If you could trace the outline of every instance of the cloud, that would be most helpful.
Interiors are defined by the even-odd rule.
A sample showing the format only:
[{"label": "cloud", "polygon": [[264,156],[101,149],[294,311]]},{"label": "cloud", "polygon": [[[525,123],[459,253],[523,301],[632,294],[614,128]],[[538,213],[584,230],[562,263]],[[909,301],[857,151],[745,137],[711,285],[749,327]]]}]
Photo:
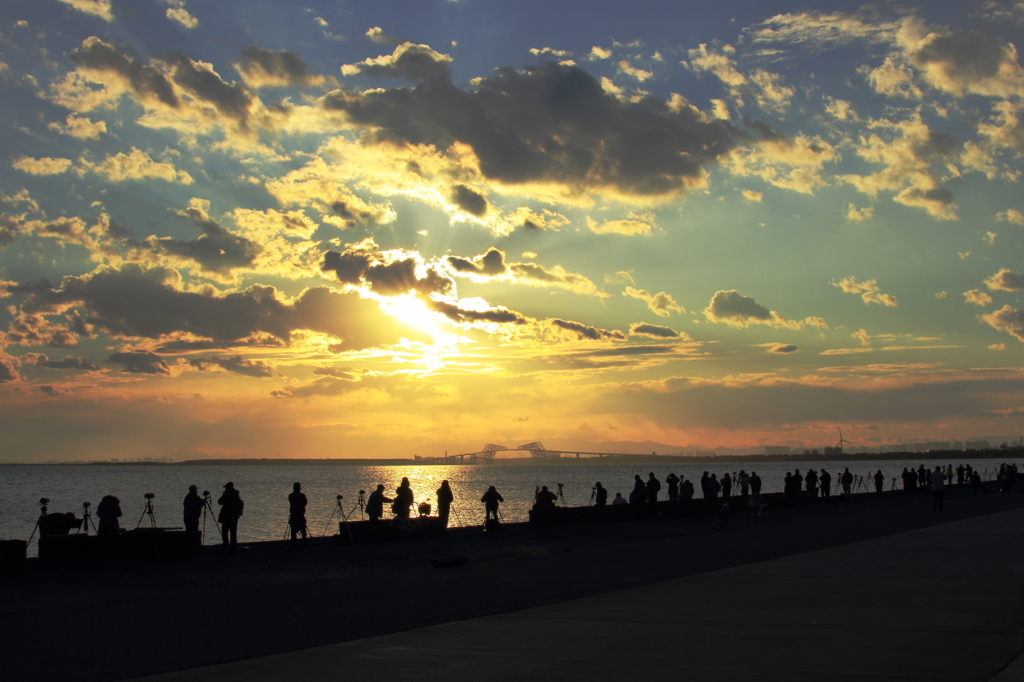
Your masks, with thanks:
[{"label": "cloud", "polygon": [[697,48],[688,50],[689,62],[682,63],[690,69],[698,73],[708,72],[714,74],[727,88],[739,107],[745,106],[744,98],[751,98],[764,110],[780,113],[787,111],[796,88],[783,85],[781,76],[759,69],[755,70],[748,75],[741,73],[731,58],[736,49],[729,45],[725,45],[719,49],[708,49],[707,44],[702,44]]},{"label": "cloud", "polygon": [[551,326],[569,333],[579,340],[608,341],[606,340],[625,341],[628,339],[627,335],[617,330],[605,330],[575,322],[558,319],[552,319],[548,321]]},{"label": "cloud", "polygon": [[607,59],[612,56],[612,51],[598,46],[593,46],[587,57],[588,60],[593,61],[597,61]]},{"label": "cloud", "polygon": [[995,219],[1000,222],[1007,222],[1019,225],[1024,225],[1024,214],[1015,209],[1009,209],[1006,211],[997,213]]},{"label": "cloud", "polygon": [[865,329],[862,328],[855,332],[850,335],[855,339],[859,340],[862,346],[869,346],[870,344],[871,338],[869,334]]},{"label": "cloud", "polygon": [[79,159],[79,174],[88,171],[101,175],[111,182],[121,182],[129,180],[157,179],[191,186],[195,182],[190,174],[183,170],[178,170],[170,163],[154,161],[145,151],[132,147],[128,155],[122,152],[108,156],[96,163],[84,157]]},{"label": "cloud", "polygon": [[254,45],[248,45],[242,48],[240,61],[234,65],[247,86],[251,88],[300,86],[315,86],[325,84],[325,76],[312,74],[307,66],[296,53],[283,50],[270,50]]},{"label": "cloud", "polygon": [[529,53],[533,56],[563,58],[572,56],[572,52],[564,50],[560,50],[549,47],[542,48],[530,48]]},{"label": "cloud", "polygon": [[369,58],[356,64],[346,64],[341,67],[342,74],[347,76],[363,73],[376,77],[403,77],[415,80],[428,81],[434,78],[443,78],[447,77],[452,60],[449,55],[436,52],[427,45],[418,45],[407,41],[397,46],[391,55],[382,55],[376,58]]},{"label": "cloud", "polygon": [[221,358],[216,357],[190,359],[188,364],[202,371],[209,371],[214,368],[218,368],[227,372],[258,378],[269,378],[274,376],[275,372],[272,366],[262,360],[244,360],[239,356]]},{"label": "cloud", "polygon": [[11,163],[12,167],[23,172],[33,175],[44,176],[60,174],[64,173],[71,167],[72,161],[68,159],[60,158],[45,157],[37,159],[29,157],[21,157]]},{"label": "cloud", "polygon": [[79,85],[73,78],[58,84],[58,103],[76,110],[87,110],[99,105],[105,100],[117,99],[124,92],[131,91],[141,103],[153,106],[159,104],[174,109],[180,108],[181,103],[171,81],[163,72],[151,65],[144,65],[113,45],[92,36],[83,41],[82,46],[71,51],[68,55],[69,60],[91,77],[90,81],[104,86],[105,92],[99,93],[91,92],[89,88]]},{"label": "cloud", "polygon": [[782,354],[784,355],[793,353],[797,351],[798,347],[792,344],[776,343],[769,343],[760,345],[768,350],[765,351],[771,354]]},{"label": "cloud", "polygon": [[745,118],[744,123],[757,135],[757,139],[748,137],[744,145],[736,148],[728,155],[724,165],[734,175],[741,177],[757,177],[774,186],[811,195],[816,188],[827,184],[823,174],[824,165],[838,160],[838,155],[834,147],[821,137],[811,137],[801,134],[791,138],[780,135],[765,124]]},{"label": "cloud", "polygon": [[986,323],[998,331],[1003,331],[1011,335],[1024,343],[1024,311],[1020,311],[1013,308],[1007,304],[1001,309],[988,314],[983,314],[978,316],[979,321]]},{"label": "cloud", "polygon": [[983,307],[984,307],[992,303],[993,299],[990,295],[978,289],[975,289],[964,292],[965,302]]},{"label": "cloud", "polygon": [[467,277],[476,282],[503,281],[532,286],[552,287],[564,289],[579,294],[603,298],[609,295],[598,290],[592,281],[581,275],[569,272],[557,265],[548,269],[530,262],[506,263],[504,252],[492,246],[484,254],[469,258],[458,256],[447,256],[444,262],[454,276]]},{"label": "cloud", "polygon": [[290,344],[298,331],[308,331],[333,337],[346,352],[397,342],[401,334],[412,336],[381,311],[376,303],[351,293],[340,293],[324,287],[306,289],[292,301],[284,300],[272,286],[254,285],[245,290],[226,294],[186,292],[179,289],[181,278],[176,271],[164,267],[142,268],[136,265],[125,265],[121,269],[103,268],[89,275],[64,278],[60,288],[33,292],[21,303],[21,312],[31,315],[65,314],[72,308],[84,308],[86,322],[97,330],[119,338],[141,338],[171,341],[175,336],[190,335],[193,340],[221,342],[225,346],[242,345],[259,336],[272,337]]},{"label": "cloud", "polygon": [[821,318],[808,318],[803,321],[791,321],[776,312],[757,304],[755,300],[741,295],[735,290],[719,290],[714,295],[703,312],[706,319],[715,323],[723,323],[735,328],[745,328],[755,324],[761,324],[792,329],[800,329],[806,325],[817,326],[827,326]]},{"label": "cloud", "polygon": [[476,305],[468,309],[459,305],[436,299],[431,299],[427,305],[433,310],[442,314],[456,323],[473,323],[484,322],[489,323],[523,325],[527,323],[527,319],[521,314],[503,307],[490,308],[480,299],[459,302],[464,305],[468,303]]},{"label": "cloud", "polygon": [[598,223],[589,216],[585,217],[590,230],[597,234],[616,234],[626,236],[633,236],[638,235],[649,236],[656,226],[656,217],[651,211],[638,214],[630,212],[626,218],[606,221]]},{"label": "cloud", "polygon": [[81,12],[98,17],[108,22],[113,21],[112,6],[111,0],[58,0],[61,2]]},{"label": "cloud", "polygon": [[199,21],[183,7],[173,7],[166,10],[166,14],[167,18],[172,20],[187,29],[196,29],[199,25]]},{"label": "cloud", "polygon": [[1006,351],[1006,343],[1001,343],[999,344],[990,344],[987,348],[994,351]]},{"label": "cloud", "polygon": [[665,292],[660,292],[654,295],[643,289],[637,289],[631,286],[627,286],[622,295],[646,302],[650,310],[660,317],[668,317],[674,313],[681,314],[686,312],[684,308],[674,301],[671,295]]},{"label": "cloud", "polygon": [[635,323],[630,326],[629,336],[643,336],[651,338],[661,339],[665,338],[680,339],[689,342],[693,340],[686,334],[672,329],[668,327],[644,323]]},{"label": "cloud", "polygon": [[948,297],[948,292],[944,291],[939,291],[933,296],[938,300],[942,300]]},{"label": "cloud", "polygon": [[996,238],[998,236],[997,233],[991,231],[987,231],[983,237],[983,240],[990,245],[993,245]]},{"label": "cloud", "polygon": [[898,307],[898,301],[896,297],[892,295],[882,293],[877,283],[877,279],[867,280],[859,283],[855,277],[851,276],[841,280],[829,282],[831,285],[840,288],[847,293],[860,294],[862,299],[866,305],[873,303],[889,307]]},{"label": "cloud", "polygon": [[750,190],[742,190],[741,194],[745,202],[750,203],[761,203],[763,199],[763,193]]},{"label": "cloud", "polygon": [[209,201],[194,198],[189,201],[187,209],[175,212],[180,216],[188,219],[203,232],[198,239],[191,241],[178,240],[170,237],[160,238],[152,236],[146,240],[146,244],[155,251],[164,253],[195,262],[205,271],[219,275],[228,275],[235,268],[251,268],[263,249],[258,243],[231,232],[218,223],[208,213]]},{"label": "cloud", "polygon": [[1011,292],[1024,290],[1024,275],[1017,274],[1003,267],[995,274],[984,280],[984,284],[991,290],[1009,291]]},{"label": "cloud", "polygon": [[873,348],[839,348],[835,349],[828,349],[820,353],[820,355],[826,356],[856,354],[873,352]]},{"label": "cloud", "polygon": [[400,45],[407,42],[401,38],[388,34],[379,27],[372,27],[366,31],[365,36],[369,38],[372,42],[384,44]]},{"label": "cloud", "polygon": [[459,184],[452,187],[451,200],[462,210],[472,215],[480,217],[487,213],[489,206],[486,198],[481,194],[463,185]]},{"label": "cloud", "polygon": [[158,356],[149,352],[132,351],[113,353],[107,358],[106,362],[123,366],[121,372],[137,374],[171,375],[171,368]]},{"label": "cloud", "polygon": [[851,222],[860,222],[872,218],[874,213],[874,207],[857,208],[854,204],[850,203],[847,207],[846,219]]},{"label": "cloud", "polygon": [[488,181],[510,188],[576,202],[591,191],[623,199],[648,202],[672,197],[706,183],[704,165],[718,160],[732,145],[736,130],[728,122],[709,118],[691,106],[647,96],[634,100],[622,100],[604,91],[599,81],[579,67],[549,62],[517,69],[499,68],[492,77],[475,79],[471,92],[453,86],[446,73],[412,88],[378,89],[357,93],[341,90],[327,94],[320,102],[326,111],[343,111],[351,124],[363,129],[362,146],[381,153],[396,147],[407,149],[462,150],[460,171],[470,167]]},{"label": "cloud", "polygon": [[87,118],[79,117],[74,114],[68,114],[65,125],[55,122],[50,123],[48,127],[61,133],[67,135],[81,139],[98,140],[101,134],[108,132],[105,121],[98,121],[94,122]]},{"label": "cloud", "polygon": [[641,82],[645,81],[653,76],[652,72],[637,68],[632,66],[628,60],[622,60],[618,62],[616,69],[617,73],[631,77]]},{"label": "cloud", "polygon": [[59,370],[76,370],[92,372],[101,371],[102,367],[94,364],[83,357],[67,356],[59,360],[52,360],[44,354],[30,352],[22,355],[21,360],[26,364],[46,369]]}]

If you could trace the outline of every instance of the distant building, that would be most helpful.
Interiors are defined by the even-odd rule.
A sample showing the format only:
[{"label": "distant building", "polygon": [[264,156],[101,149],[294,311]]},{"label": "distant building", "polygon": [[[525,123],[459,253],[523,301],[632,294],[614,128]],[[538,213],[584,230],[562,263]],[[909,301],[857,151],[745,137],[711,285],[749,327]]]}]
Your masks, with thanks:
[{"label": "distant building", "polygon": [[787,455],[791,454],[791,450],[789,446],[764,446],[764,455]]},{"label": "distant building", "polygon": [[966,450],[986,450],[991,448],[990,444],[987,440],[983,439],[982,440],[970,441],[965,441],[964,446]]}]

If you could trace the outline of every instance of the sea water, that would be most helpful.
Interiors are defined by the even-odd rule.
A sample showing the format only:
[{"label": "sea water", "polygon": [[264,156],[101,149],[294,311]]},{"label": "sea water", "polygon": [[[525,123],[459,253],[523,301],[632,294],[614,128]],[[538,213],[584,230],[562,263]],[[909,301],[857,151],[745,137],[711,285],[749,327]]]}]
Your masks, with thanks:
[{"label": "sea water", "polygon": [[[873,490],[872,476],[879,468],[886,477],[885,490],[889,489],[905,467],[958,465],[959,461],[905,460],[828,461],[677,463],[631,465],[569,464],[529,464],[361,466],[323,464],[269,465],[155,465],[133,464],[85,465],[0,465],[0,539],[29,539],[40,512],[39,498],[49,498],[48,512],[73,512],[81,518],[84,502],[91,502],[93,512],[104,495],[119,497],[122,511],[121,527],[131,529],[151,523],[144,515],[146,493],[153,493],[154,517],[159,527],[182,527],[182,502],[191,484],[211,493],[213,513],[206,520],[208,542],[216,541],[213,517],[219,510],[217,503],[226,482],[233,481],[246,505],[239,525],[240,542],[279,540],[287,536],[288,500],[294,482],[300,482],[308,499],[307,524],[312,536],[337,534],[341,510],[351,520],[361,519],[358,490],[373,491],[378,483],[383,483],[390,498],[403,477],[408,477],[417,502],[436,504],[436,491],[447,478],[455,497],[450,521],[453,526],[481,525],[485,513],[480,498],[491,484],[506,498],[500,512],[506,522],[526,522],[538,486],[546,485],[555,493],[560,482],[567,506],[589,505],[594,483],[600,480],[609,493],[609,504],[618,491],[627,499],[636,473],[645,481],[652,470],[663,483],[661,497],[667,494],[664,479],[671,471],[692,480],[700,497],[699,479],[704,471],[717,474],[758,471],[765,492],[781,492],[786,471],[826,468],[832,476],[833,491],[838,487],[838,478],[846,466]],[[969,459],[970,465],[991,479],[1003,459]],[[35,542],[29,549],[30,557],[36,554]],[[340,511],[336,495],[342,495]]]}]

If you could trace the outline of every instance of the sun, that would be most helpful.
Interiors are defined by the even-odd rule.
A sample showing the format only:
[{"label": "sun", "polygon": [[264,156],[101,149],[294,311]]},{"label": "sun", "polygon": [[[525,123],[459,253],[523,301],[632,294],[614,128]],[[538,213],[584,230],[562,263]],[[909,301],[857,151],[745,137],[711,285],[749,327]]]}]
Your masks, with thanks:
[{"label": "sun", "polygon": [[421,330],[430,335],[436,341],[447,336],[438,326],[436,314],[428,307],[424,301],[412,293],[400,296],[380,300],[381,308],[388,314],[396,318],[407,325]]}]

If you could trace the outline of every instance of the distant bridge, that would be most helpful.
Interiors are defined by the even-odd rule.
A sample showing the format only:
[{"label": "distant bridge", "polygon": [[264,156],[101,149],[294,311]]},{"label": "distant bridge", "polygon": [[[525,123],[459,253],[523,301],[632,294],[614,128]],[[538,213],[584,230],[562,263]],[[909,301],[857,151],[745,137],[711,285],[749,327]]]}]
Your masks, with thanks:
[{"label": "distant bridge", "polygon": [[569,458],[595,457],[599,458],[621,456],[622,453],[608,453],[586,452],[574,450],[549,450],[540,442],[532,442],[512,448],[496,444],[485,444],[480,452],[465,453],[435,457],[427,457],[415,456],[415,461],[427,464],[465,464],[492,463],[498,452],[512,452],[516,451],[529,452],[532,458],[539,460]]}]

